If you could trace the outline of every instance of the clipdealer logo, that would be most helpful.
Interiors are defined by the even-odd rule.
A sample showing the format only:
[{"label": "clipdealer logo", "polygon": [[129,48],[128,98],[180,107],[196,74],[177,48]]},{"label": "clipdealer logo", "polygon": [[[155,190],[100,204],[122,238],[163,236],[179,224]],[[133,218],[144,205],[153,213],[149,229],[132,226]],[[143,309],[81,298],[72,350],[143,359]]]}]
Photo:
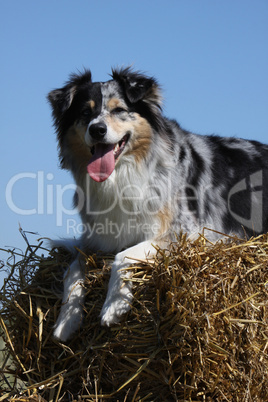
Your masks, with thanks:
[{"label": "clipdealer logo", "polygon": [[[55,215],[56,222],[56,226],[63,226],[64,216],[73,216],[80,212],[86,201],[86,212],[92,215],[107,214],[119,203],[122,213],[126,214],[130,217],[136,214],[131,209],[127,209],[129,196],[132,200],[143,200],[142,209],[148,214],[154,215],[158,213],[163,201],[171,207],[177,202],[197,201],[193,204],[198,208],[207,194],[213,192],[213,187],[209,186],[202,188],[193,188],[191,185],[191,192],[184,197],[180,194],[174,198],[171,184],[172,180],[168,178],[168,191],[163,192],[162,188],[147,187],[143,188],[127,185],[121,192],[108,209],[101,211],[95,211],[91,210],[90,200],[86,200],[82,189],[71,183],[65,185],[53,183],[54,177],[53,173],[46,173],[40,170],[36,173],[30,172],[23,172],[15,175],[7,182],[5,193],[6,202],[11,211],[19,215],[27,216],[36,214]],[[263,232],[263,171],[261,170],[243,179],[234,185],[229,192],[227,200],[227,207],[231,216],[243,226],[258,232]],[[29,191],[29,203],[27,203],[27,208],[23,208],[17,191],[25,184],[25,180],[28,180],[27,189],[30,181],[31,191]],[[74,209],[71,205],[68,209],[64,204],[67,192],[72,193],[78,192],[78,206]],[[233,197],[240,199],[245,199],[247,207],[247,217],[242,215],[245,211],[234,209]],[[75,230],[75,225],[74,220],[70,220],[68,230]],[[77,230],[83,232],[86,228],[78,226]],[[150,197],[144,199],[144,192]],[[117,228],[115,232],[120,233],[121,228]],[[153,195],[149,196],[150,190]],[[195,212],[191,210],[189,214]],[[150,210],[152,204],[154,207]]]}]

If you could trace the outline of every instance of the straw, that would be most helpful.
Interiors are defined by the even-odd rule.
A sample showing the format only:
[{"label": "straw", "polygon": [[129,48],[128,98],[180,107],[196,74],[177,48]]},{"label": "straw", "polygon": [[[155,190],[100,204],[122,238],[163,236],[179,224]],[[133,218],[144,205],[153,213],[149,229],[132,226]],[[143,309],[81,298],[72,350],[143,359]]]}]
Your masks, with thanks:
[{"label": "straw", "polygon": [[188,241],[185,236],[178,236],[178,240],[165,249],[157,249],[157,255],[154,261],[138,261],[132,268],[134,298],[132,309],[122,320],[120,324],[107,328],[101,326],[99,315],[106,295],[110,271],[111,256],[83,255],[86,268],[86,294],[83,325],[70,341],[62,343],[53,339],[53,326],[59,313],[64,270],[71,262],[71,256],[63,250],[53,250],[48,257],[39,256],[44,250],[42,240],[36,245],[28,244],[25,254],[10,249],[8,263],[9,274],[1,293],[0,335],[5,342],[0,379],[0,400],[21,401],[69,401],[76,400],[99,401],[263,401],[268,400],[268,235],[257,236],[246,241],[231,237],[211,245],[202,234],[196,241]]}]

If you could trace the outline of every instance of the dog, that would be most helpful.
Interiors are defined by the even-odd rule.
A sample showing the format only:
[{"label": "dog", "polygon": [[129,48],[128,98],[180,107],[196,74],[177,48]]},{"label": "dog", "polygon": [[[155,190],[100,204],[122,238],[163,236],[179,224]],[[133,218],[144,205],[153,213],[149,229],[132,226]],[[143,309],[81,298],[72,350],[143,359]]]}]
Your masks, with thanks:
[{"label": "dog", "polygon": [[[93,82],[90,69],[71,75],[69,80],[62,88],[53,90],[48,94],[58,141],[61,166],[71,171],[77,186],[74,203],[80,214],[85,230],[77,244],[82,250],[115,254],[106,300],[100,314],[102,325],[109,326],[120,321],[121,317],[130,309],[132,298],[129,264],[155,256],[156,250],[155,245],[162,246],[177,239],[175,235],[183,231],[193,238],[207,228],[206,237],[213,241],[217,240],[219,233],[247,237],[268,231],[268,146],[255,141],[194,134],[182,129],[177,122],[163,116],[161,89],[156,79],[130,68],[112,69],[111,79],[106,82]],[[64,276],[64,290],[61,310],[54,329],[54,337],[65,342],[80,327],[82,320],[82,307],[85,295],[83,265],[77,255]]]}]

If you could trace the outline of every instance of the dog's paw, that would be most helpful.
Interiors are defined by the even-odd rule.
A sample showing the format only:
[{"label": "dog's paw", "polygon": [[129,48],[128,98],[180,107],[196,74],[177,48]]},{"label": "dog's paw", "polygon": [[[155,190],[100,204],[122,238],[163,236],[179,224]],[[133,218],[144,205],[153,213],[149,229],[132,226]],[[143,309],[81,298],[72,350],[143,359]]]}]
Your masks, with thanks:
[{"label": "dog's paw", "polygon": [[68,308],[62,309],[55,325],[54,328],[53,336],[57,339],[64,342],[68,340],[79,328],[81,325],[83,317],[82,306],[73,307],[75,306],[69,306]]},{"label": "dog's paw", "polygon": [[114,300],[110,302],[108,301],[105,302],[100,315],[101,317],[101,325],[105,326],[109,326],[116,323],[120,322],[121,316],[128,312],[131,308],[131,299],[129,296],[128,300],[124,299],[118,295],[117,299]]},{"label": "dog's paw", "polygon": [[123,263],[124,257],[119,253],[116,257],[112,267],[111,275],[109,283],[107,296],[101,311],[100,318],[101,316],[101,324],[107,326],[118,323],[123,315],[131,309],[131,303],[133,298],[132,291],[132,283],[129,279],[131,275],[130,271],[125,271],[125,268],[128,267],[129,263]]},{"label": "dog's paw", "polygon": [[110,288],[107,295],[105,302],[102,308],[100,316],[101,316],[101,324],[107,326],[118,323],[123,315],[131,309],[131,304],[133,297],[131,289],[133,288],[131,282],[128,282],[118,287],[120,288],[114,287]]}]

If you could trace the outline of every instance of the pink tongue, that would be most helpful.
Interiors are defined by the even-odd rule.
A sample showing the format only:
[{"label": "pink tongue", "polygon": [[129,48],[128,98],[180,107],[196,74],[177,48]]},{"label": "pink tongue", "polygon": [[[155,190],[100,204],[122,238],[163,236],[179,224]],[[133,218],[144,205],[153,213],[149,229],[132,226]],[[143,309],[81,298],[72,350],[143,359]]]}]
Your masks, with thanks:
[{"label": "pink tongue", "polygon": [[113,151],[114,147],[114,144],[95,144],[95,151],[93,155],[88,164],[87,169],[88,173],[93,180],[97,182],[102,182],[106,180],[110,176],[113,171],[115,167],[115,160]]}]

